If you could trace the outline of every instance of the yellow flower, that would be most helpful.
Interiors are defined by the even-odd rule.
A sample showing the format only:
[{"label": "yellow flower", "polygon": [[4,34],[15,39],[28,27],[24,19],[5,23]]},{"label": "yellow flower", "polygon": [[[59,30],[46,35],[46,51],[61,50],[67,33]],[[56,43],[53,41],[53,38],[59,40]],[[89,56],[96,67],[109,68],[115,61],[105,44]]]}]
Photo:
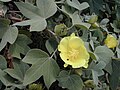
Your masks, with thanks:
[{"label": "yellow flower", "polygon": [[109,34],[108,34],[106,39],[105,40],[105,45],[109,48],[115,48],[116,47],[118,43],[115,37]]},{"label": "yellow flower", "polygon": [[74,35],[76,34],[72,33],[70,36],[66,37],[65,37],[61,40],[59,45],[58,46],[58,50],[60,51],[60,55],[61,59],[65,62],[65,66],[70,65],[74,68],[78,68],[82,67],[87,68],[88,66],[89,59],[89,55],[84,45],[84,42],[78,37]]}]

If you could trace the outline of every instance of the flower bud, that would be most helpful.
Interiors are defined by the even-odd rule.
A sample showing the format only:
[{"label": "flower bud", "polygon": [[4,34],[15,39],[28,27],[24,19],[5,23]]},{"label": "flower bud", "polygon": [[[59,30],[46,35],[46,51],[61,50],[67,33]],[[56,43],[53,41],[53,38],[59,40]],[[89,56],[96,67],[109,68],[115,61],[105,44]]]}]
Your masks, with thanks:
[{"label": "flower bud", "polygon": [[88,21],[91,25],[92,24],[94,23],[98,20],[98,16],[96,15],[92,15]]},{"label": "flower bud", "polygon": [[60,25],[56,25],[54,31],[56,35],[61,36],[65,36],[67,33],[67,28],[65,24],[58,24]]}]

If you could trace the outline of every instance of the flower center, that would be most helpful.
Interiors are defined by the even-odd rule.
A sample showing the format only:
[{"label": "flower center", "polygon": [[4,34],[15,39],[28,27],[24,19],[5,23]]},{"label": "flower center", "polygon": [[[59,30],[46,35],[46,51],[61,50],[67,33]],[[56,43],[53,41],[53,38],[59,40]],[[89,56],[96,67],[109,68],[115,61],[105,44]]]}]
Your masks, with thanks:
[{"label": "flower center", "polygon": [[69,51],[68,56],[70,60],[74,60],[78,57],[79,53],[79,51],[74,49],[73,49]]}]

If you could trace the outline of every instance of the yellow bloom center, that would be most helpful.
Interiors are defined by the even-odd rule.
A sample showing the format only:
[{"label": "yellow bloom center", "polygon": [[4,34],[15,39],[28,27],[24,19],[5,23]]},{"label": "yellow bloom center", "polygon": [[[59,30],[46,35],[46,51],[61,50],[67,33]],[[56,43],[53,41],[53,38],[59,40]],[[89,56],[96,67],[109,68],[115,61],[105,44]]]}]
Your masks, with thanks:
[{"label": "yellow bloom center", "polygon": [[78,55],[79,55],[79,51],[74,49],[73,48],[70,52],[69,50],[69,56],[68,54],[69,59],[73,60],[77,59]]}]

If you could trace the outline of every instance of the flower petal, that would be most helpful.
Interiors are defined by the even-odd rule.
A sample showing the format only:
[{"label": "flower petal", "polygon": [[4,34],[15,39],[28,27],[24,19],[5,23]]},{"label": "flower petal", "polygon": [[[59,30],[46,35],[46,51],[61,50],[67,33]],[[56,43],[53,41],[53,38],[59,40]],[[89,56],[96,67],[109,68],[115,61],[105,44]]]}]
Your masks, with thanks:
[{"label": "flower petal", "polygon": [[76,49],[80,47],[82,45],[84,45],[84,42],[82,41],[83,40],[78,37],[74,36],[75,37],[70,38],[69,43],[69,47],[72,48]]},{"label": "flower petal", "polygon": [[67,37],[66,37],[61,40],[59,45],[58,46],[58,51],[66,52],[68,49],[68,44],[69,40],[68,42],[69,38]]}]

